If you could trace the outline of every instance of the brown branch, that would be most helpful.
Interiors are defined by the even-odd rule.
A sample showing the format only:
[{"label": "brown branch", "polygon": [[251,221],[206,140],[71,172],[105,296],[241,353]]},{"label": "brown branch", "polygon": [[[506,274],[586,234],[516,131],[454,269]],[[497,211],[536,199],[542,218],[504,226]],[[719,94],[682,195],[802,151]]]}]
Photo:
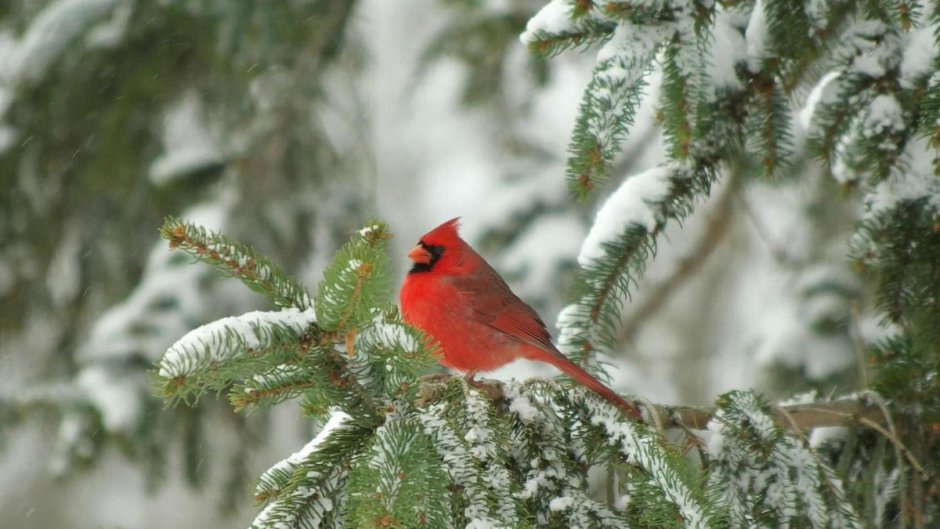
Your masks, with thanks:
[{"label": "brown branch", "polygon": [[[773,407],[772,414],[775,422],[784,429],[801,432],[821,427],[852,426],[861,426],[874,429],[880,433],[884,432],[887,419],[879,404],[868,399],[843,398],[834,401]],[[659,424],[666,428],[685,428],[693,430],[704,430],[715,413],[715,408],[677,405],[665,405],[640,402],[639,406],[648,414],[657,414],[646,422]],[[437,375],[423,379],[421,383],[420,396],[416,404],[421,408],[437,400],[453,377]],[[498,402],[504,400],[503,383],[495,380],[476,380],[477,386],[490,400]],[[880,426],[880,430],[873,425]]]},{"label": "brown branch", "polygon": [[[883,423],[884,419],[882,412],[876,404],[854,399],[847,398],[828,402],[782,406],[773,408],[772,415],[776,423],[783,428],[793,431],[803,431],[821,427],[846,426],[858,426],[863,424],[863,420],[879,423]],[[656,408],[657,413],[663,414],[669,419],[665,421],[670,427],[677,427],[681,424],[692,429],[704,430],[716,411],[712,408],[662,405]]]},{"label": "brown branch", "polygon": [[743,195],[738,195],[738,200],[746,217],[750,222],[754,229],[759,239],[769,250],[777,263],[785,268],[797,268],[803,264],[800,261],[790,255],[784,247],[773,240],[773,236]]}]

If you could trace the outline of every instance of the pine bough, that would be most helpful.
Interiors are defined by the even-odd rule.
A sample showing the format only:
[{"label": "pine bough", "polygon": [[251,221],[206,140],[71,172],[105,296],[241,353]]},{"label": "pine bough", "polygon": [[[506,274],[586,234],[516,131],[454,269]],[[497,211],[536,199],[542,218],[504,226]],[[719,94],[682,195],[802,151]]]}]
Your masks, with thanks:
[{"label": "pine bough", "polygon": [[[299,284],[247,247],[174,219],[162,230],[171,243],[268,295],[281,312],[250,314],[214,323],[183,338],[161,362],[157,379],[166,398],[192,400],[207,390],[226,391],[238,410],[297,398],[309,416],[331,418],[309,445],[263,474],[255,495],[267,503],[253,527],[860,527],[854,501],[865,503],[866,522],[877,526],[890,517],[891,485],[873,501],[845,490],[828,455],[778,429],[767,405],[752,393],[733,392],[721,397],[699,467],[650,427],[630,422],[592,396],[548,382],[511,385],[503,400],[491,401],[458,379],[428,403],[418,398],[419,376],[434,364],[434,348],[389,305],[389,268],[383,251],[388,229],[378,223],[359,232],[328,268],[314,301]],[[550,55],[595,44],[601,45],[569,147],[568,177],[575,194],[585,196],[607,182],[653,70],[662,74],[657,113],[669,149],[660,166],[624,180],[601,208],[579,258],[582,269],[578,297],[559,316],[562,350],[584,364],[613,346],[622,308],[667,222],[682,222],[718,179],[724,162],[745,160],[769,175],[786,175],[797,152],[790,101],[803,90],[811,92],[802,115],[812,151],[839,182],[867,193],[868,213],[852,243],[858,261],[878,275],[882,308],[899,333],[877,352],[885,366],[879,388],[903,402],[921,404],[926,419],[940,417],[940,386],[936,386],[940,317],[935,288],[940,272],[940,189],[936,177],[940,131],[940,78],[936,73],[940,10],[921,2],[644,0],[605,1],[553,0],[530,23],[521,39],[534,52]],[[898,483],[899,460],[879,456],[872,483]],[[589,470],[600,468],[609,474],[606,502],[590,487]],[[840,466],[841,475],[867,475],[863,459]]]},{"label": "pine bough", "polygon": [[[774,429],[738,454],[728,452],[734,440],[717,443],[715,470],[699,468],[653,429],[625,418],[619,411],[586,392],[546,381],[507,384],[504,396],[494,400],[458,378],[443,382],[443,390],[428,400],[421,398],[419,377],[437,362],[423,335],[403,323],[395,308],[386,304],[390,293],[384,244],[389,235],[384,225],[376,224],[352,238],[327,269],[316,300],[272,312],[255,312],[223,319],[192,331],[169,349],[155,372],[165,399],[193,401],[206,391],[226,391],[237,410],[267,406],[291,399],[299,401],[308,417],[327,419],[317,435],[295,453],[270,468],[258,480],[254,497],[265,504],[252,528],[389,527],[675,527],[706,528],[724,524],[742,509],[727,498],[753,497],[752,480],[733,479],[724,460],[737,457],[733,471],[771,476],[795,475],[804,492],[812,492],[818,509],[836,507],[841,517],[820,515],[822,520],[855,520],[852,507],[839,492],[832,470],[810,451]],[[192,254],[238,277],[230,263],[243,263],[252,250],[225,238],[171,218],[165,230],[176,248],[189,248]],[[719,416],[722,437],[755,421],[772,424],[764,406],[740,412],[741,398],[728,397]],[[267,271],[270,298],[304,300],[304,289],[272,264]],[[607,502],[592,489],[589,469],[602,469],[623,478],[609,487]],[[763,513],[778,521],[794,518],[789,502],[769,502]],[[751,454],[779,451],[769,471],[765,459]],[[727,492],[716,496],[707,492],[709,488]]]}]

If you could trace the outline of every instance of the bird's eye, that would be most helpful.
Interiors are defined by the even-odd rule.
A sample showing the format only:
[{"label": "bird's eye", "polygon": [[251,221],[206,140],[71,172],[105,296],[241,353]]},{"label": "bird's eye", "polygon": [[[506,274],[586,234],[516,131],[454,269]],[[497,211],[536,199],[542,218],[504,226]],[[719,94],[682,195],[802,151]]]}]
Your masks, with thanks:
[{"label": "bird's eye", "polygon": [[440,245],[429,245],[423,242],[418,243],[426,250],[427,250],[431,257],[430,263],[433,265],[435,263],[439,260],[445,251],[445,247]]}]

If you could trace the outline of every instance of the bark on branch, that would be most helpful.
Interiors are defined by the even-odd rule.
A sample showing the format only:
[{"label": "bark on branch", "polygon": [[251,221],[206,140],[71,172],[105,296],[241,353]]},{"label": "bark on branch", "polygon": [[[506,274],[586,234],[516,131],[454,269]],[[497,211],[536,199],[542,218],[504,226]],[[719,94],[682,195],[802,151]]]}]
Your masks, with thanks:
[{"label": "bark on branch", "polygon": [[[828,402],[775,406],[772,413],[775,420],[780,427],[798,433],[821,427],[848,426],[858,426],[870,428],[872,424],[882,426],[887,425],[887,419],[881,405],[863,397],[857,398],[844,398]],[[660,425],[664,428],[681,428],[695,430],[704,430],[715,413],[715,408],[690,406],[653,404],[640,401],[632,401],[644,412],[644,416],[649,417],[649,422]],[[418,404],[423,406],[438,399],[451,377],[446,375],[437,375],[423,379]],[[474,382],[476,387],[494,401],[501,401],[504,397],[502,382],[491,380],[479,380]]]}]

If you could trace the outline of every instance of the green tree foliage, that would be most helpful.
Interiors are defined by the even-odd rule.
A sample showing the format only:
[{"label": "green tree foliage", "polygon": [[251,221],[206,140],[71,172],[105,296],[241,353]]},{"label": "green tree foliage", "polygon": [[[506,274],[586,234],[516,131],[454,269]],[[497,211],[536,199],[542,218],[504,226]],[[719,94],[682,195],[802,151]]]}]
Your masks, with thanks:
[{"label": "green tree foliage", "polygon": [[[100,430],[147,454],[155,471],[162,469],[164,427],[185,429],[187,471],[199,468],[198,443],[207,393],[225,394],[234,411],[245,412],[295,402],[303,416],[322,428],[307,444],[262,474],[254,490],[262,509],[252,527],[932,527],[940,522],[938,491],[940,372],[940,156],[940,5],[916,1],[552,0],[532,18],[517,8],[493,15],[479,2],[460,2],[457,8],[472,23],[447,25],[426,57],[456,57],[470,67],[465,102],[500,101],[508,82],[510,44],[517,34],[537,59],[524,63],[544,82],[549,63],[572,51],[598,51],[567,146],[567,180],[573,196],[600,207],[580,252],[575,290],[559,317],[559,349],[598,373],[622,345],[624,314],[667,230],[688,220],[717,188],[733,197],[747,185],[806,186],[817,247],[838,238],[824,225],[841,203],[859,221],[847,245],[860,288],[831,273],[803,273],[795,297],[805,317],[787,330],[824,344],[850,333],[849,303],[873,297],[886,336],[858,355],[871,364],[871,386],[846,396],[851,412],[809,393],[775,405],[745,389],[724,393],[710,409],[665,409],[646,402],[646,422],[632,422],[591,394],[551,380],[472,385],[461,379],[434,375],[435,345],[405,323],[392,302],[387,225],[374,221],[357,232],[334,209],[361,209],[362,193],[352,190],[335,201],[316,198],[334,167],[357,168],[357,151],[334,148],[331,135],[308,119],[327,99],[320,76],[341,54],[352,2],[282,3],[273,6],[159,3],[120,8],[113,2],[57,2],[21,18],[37,15],[23,33],[14,79],[14,97],[4,117],[22,143],[13,156],[0,157],[1,195],[12,205],[0,219],[0,245],[53,237],[25,253],[1,245],[21,283],[0,293],[6,303],[41,281],[25,273],[32,265],[54,269],[59,238],[76,238],[69,255],[94,246],[92,267],[119,271],[112,286],[92,300],[70,293],[30,297],[28,310],[78,314],[107,306],[139,276],[144,279],[119,312],[136,317],[67,362],[81,374],[0,403],[0,415],[32,406],[53,408],[63,414],[63,453],[70,462],[92,462],[103,446]],[[624,149],[650,100],[665,148],[652,168],[624,170]],[[30,172],[48,175],[47,183],[83,195],[99,189],[102,205],[138,203],[127,222],[116,223],[24,184]],[[198,313],[190,302],[223,284],[203,266],[190,266],[180,252],[239,280],[277,310],[235,302]],[[299,268],[297,249],[330,247],[338,232],[349,239],[326,268],[316,290],[288,272]],[[203,113],[216,143],[174,153],[172,123]],[[169,214],[161,233],[175,251],[155,250],[145,268],[136,270],[129,255],[151,246],[135,227]],[[141,388],[155,343],[166,349],[152,376],[165,401],[198,405],[161,413]],[[28,53],[54,21],[72,20],[41,56]],[[135,414],[121,415],[101,389],[138,401]],[[67,326],[56,333],[64,351],[74,351],[78,339]],[[538,204],[513,217],[519,223],[557,205]],[[91,29],[107,18],[120,39]],[[509,131],[511,149],[537,150]],[[234,182],[232,195],[210,192],[221,181]],[[79,37],[97,44],[84,51],[69,49]],[[174,344],[160,342],[169,330],[183,336]],[[283,199],[277,215],[259,205]],[[808,264],[832,264],[821,251]],[[787,351],[806,358],[828,351]],[[12,329],[26,311],[0,324]],[[163,136],[151,123],[166,116]],[[76,87],[58,99],[64,81]],[[188,212],[161,205],[186,203]]]},{"label": "green tree foliage", "polygon": [[[167,215],[181,215],[251,242],[291,272],[303,269],[312,250],[333,252],[370,193],[360,184],[368,177],[368,153],[309,117],[336,102],[336,89],[323,81],[334,68],[357,70],[356,41],[345,34],[356,2],[285,2],[266,6],[220,2],[129,2],[106,0],[7,2],[0,10],[0,71],[0,287],[2,354],[28,357],[32,366],[13,382],[13,395],[1,395],[4,428],[42,411],[61,425],[49,463],[60,476],[98,464],[108,447],[116,447],[145,469],[153,486],[166,475],[171,451],[183,445],[186,474],[194,485],[204,481],[211,467],[230,478],[233,491],[245,486],[244,461],[260,439],[257,425],[221,406],[168,410],[152,395],[147,372],[170,343],[195,325],[260,306],[261,298],[230,292],[216,276],[158,248],[152,227]],[[244,262],[232,262],[224,250],[230,241],[217,241],[218,247],[202,248],[227,275],[238,275],[280,307],[306,307],[307,293],[280,282],[271,262],[257,253],[239,253]],[[240,439],[231,462],[207,453],[208,420],[223,418],[223,433]],[[341,168],[363,176],[335,195],[343,211],[321,210],[312,198],[335,185],[326,175]],[[286,336],[296,337],[295,329],[285,327],[256,338],[271,348],[282,347]],[[214,384],[222,386],[229,375],[220,372]]]},{"label": "green tree foliage", "polygon": [[[813,527],[859,527],[857,515],[832,467],[812,448],[785,433],[775,421],[770,406],[751,393],[734,392],[719,399],[707,465],[700,469],[656,429],[633,421],[592,394],[546,381],[505,384],[496,395],[457,378],[418,378],[435,364],[434,345],[402,321],[396,309],[387,305],[388,283],[380,272],[387,265],[383,247],[390,234],[382,223],[374,223],[359,231],[328,266],[312,308],[293,307],[220,320],[190,332],[171,347],[159,365],[157,377],[166,399],[189,399],[207,389],[226,392],[236,409],[273,405],[288,399],[298,400],[306,416],[329,419],[319,434],[302,449],[264,473],[257,484],[256,498],[267,503],[252,527],[682,527],[749,526],[753,521],[784,526],[810,521]],[[243,280],[250,287],[258,284],[252,267],[241,266],[233,273],[232,262],[246,263],[253,250],[173,218],[160,230],[172,245]],[[606,469],[614,479],[607,484],[610,503],[597,500],[588,480],[590,468]],[[304,290],[276,268],[269,268],[268,294],[274,299],[285,290]]]},{"label": "green tree foliage", "polygon": [[[555,0],[530,21],[522,38],[532,51],[548,56],[600,43],[597,65],[585,91],[569,149],[568,176],[574,194],[586,198],[606,184],[653,71],[661,73],[657,114],[667,148],[662,165],[626,179],[606,200],[581,251],[579,288],[559,320],[563,350],[586,363],[615,348],[623,309],[665,226],[685,220],[731,166],[749,168],[759,178],[793,178],[796,170],[814,161],[849,190],[859,189],[869,206],[851,243],[858,263],[877,277],[872,284],[891,334],[874,349],[878,392],[855,397],[881,417],[850,416],[821,404],[817,411],[832,418],[810,424],[853,425],[835,437],[802,438],[802,422],[749,392],[735,391],[718,398],[705,444],[699,446],[700,459],[689,459],[656,428],[630,422],[588,394],[547,382],[505,384],[495,396],[459,380],[419,382],[418,367],[395,379],[401,391],[373,381],[383,369],[369,358],[391,359],[387,349],[433,361],[432,350],[420,337],[386,332],[387,340],[363,341],[367,333],[402,323],[394,308],[384,306],[380,244],[367,240],[379,227],[367,227],[329,266],[316,300],[315,339],[330,360],[316,365],[328,375],[292,377],[292,364],[272,354],[270,360],[285,387],[309,381],[290,396],[302,397],[305,413],[332,417],[310,450],[281,463],[262,477],[263,499],[270,501],[254,526],[361,526],[796,527],[927,526],[938,517],[930,484],[937,458],[933,432],[938,354],[936,284],[938,202],[933,123],[938,119],[933,101],[936,41],[928,52],[919,48],[934,26],[933,11],[919,5],[870,2],[807,3],[797,8],[785,2],[571,2]],[[806,117],[809,136],[796,136],[790,99],[810,92],[814,102]],[[590,489],[591,468],[607,473],[606,502]],[[302,476],[292,469],[327,456],[335,466]],[[346,428],[364,428],[354,440]]]}]

